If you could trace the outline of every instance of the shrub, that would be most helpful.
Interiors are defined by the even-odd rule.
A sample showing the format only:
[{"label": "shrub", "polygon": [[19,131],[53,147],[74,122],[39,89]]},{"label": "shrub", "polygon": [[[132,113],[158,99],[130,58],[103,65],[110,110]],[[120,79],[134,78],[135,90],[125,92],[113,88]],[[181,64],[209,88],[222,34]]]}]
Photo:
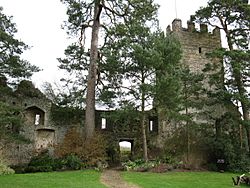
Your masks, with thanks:
[{"label": "shrub", "polygon": [[83,164],[81,160],[75,155],[71,154],[67,156],[63,159],[65,161],[65,165],[67,169],[76,170],[78,170],[82,168],[83,166]]},{"label": "shrub", "polygon": [[48,166],[29,166],[25,168],[25,172],[31,173],[36,172],[49,172],[53,171],[53,168],[51,166],[47,165]]},{"label": "shrub", "polygon": [[[223,170],[240,173],[245,172],[249,172],[250,170],[250,158],[247,151],[244,149],[240,149],[239,145],[236,141],[231,138],[225,137],[221,138],[218,138],[212,142],[210,144],[211,149],[210,164],[208,164],[209,169],[212,170]],[[216,164],[217,160],[218,159],[224,159],[224,164]]]},{"label": "shrub", "polygon": [[49,154],[45,152],[44,152],[39,155],[32,158],[27,167],[25,168],[25,172],[49,172],[55,170],[54,165],[55,163],[53,158],[49,156]]},{"label": "shrub", "polygon": [[241,152],[243,153],[240,153],[236,156],[235,157],[230,159],[229,162],[228,167],[227,167],[229,171],[240,173],[245,172],[250,172],[250,158],[245,152]]},{"label": "shrub", "polygon": [[59,170],[77,170],[82,169],[83,165],[84,166],[82,161],[80,158],[73,154],[70,154],[60,158],[54,158],[50,156],[46,153],[43,153],[35,157],[33,157],[28,165],[25,169],[25,172],[47,172]]},{"label": "shrub", "polygon": [[4,163],[0,158],[0,175],[6,175],[13,174],[16,172],[14,170],[9,167],[5,164]]},{"label": "shrub", "polygon": [[158,161],[153,161],[145,162],[145,161],[141,159],[138,159],[134,161],[130,161],[130,160],[122,164],[122,165],[124,169],[124,170],[129,171],[141,171],[139,172],[147,171],[159,165],[161,163]]},{"label": "shrub", "polygon": [[83,136],[79,133],[75,127],[72,127],[66,134],[63,142],[57,146],[55,152],[56,156],[60,158],[64,158],[67,156],[72,155],[76,156],[83,162],[85,166],[94,167],[98,166],[98,163],[105,163],[106,161],[106,146],[107,148],[106,139],[99,133],[95,132],[95,134],[90,140],[86,141],[84,141]]}]

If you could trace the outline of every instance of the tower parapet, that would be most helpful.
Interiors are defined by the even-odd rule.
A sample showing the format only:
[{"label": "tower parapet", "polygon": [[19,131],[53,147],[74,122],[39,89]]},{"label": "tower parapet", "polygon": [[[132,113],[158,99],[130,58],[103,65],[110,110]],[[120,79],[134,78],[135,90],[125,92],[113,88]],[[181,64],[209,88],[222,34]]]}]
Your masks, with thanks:
[{"label": "tower parapet", "polygon": [[191,32],[195,31],[195,24],[191,21],[187,21],[188,29],[189,32]]},{"label": "tower parapet", "polygon": [[199,27],[200,28],[199,30],[195,28],[195,24],[192,20],[192,15],[190,19],[190,20],[187,21],[187,28],[182,27],[182,20],[180,19],[174,19],[172,23],[172,30],[169,24],[166,30],[167,33],[172,33],[172,32],[177,34],[182,32],[197,33],[202,33],[204,36],[205,34],[213,36],[220,40],[220,32],[219,28],[215,28],[211,31],[213,32],[208,32],[208,26],[205,24],[200,24]]},{"label": "tower parapet", "polygon": [[182,29],[182,20],[178,19],[174,19],[172,23],[172,29],[174,32],[179,31],[183,30]]}]

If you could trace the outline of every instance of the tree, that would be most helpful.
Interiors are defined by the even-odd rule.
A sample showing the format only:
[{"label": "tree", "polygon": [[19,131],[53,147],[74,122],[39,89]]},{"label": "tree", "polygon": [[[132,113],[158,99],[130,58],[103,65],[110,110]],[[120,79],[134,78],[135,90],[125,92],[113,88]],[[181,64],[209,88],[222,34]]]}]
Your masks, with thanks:
[{"label": "tree", "polygon": [[31,73],[39,71],[38,67],[32,65],[25,60],[21,59],[20,55],[29,47],[26,44],[21,41],[14,38],[14,35],[17,31],[16,26],[12,21],[12,17],[7,16],[3,13],[3,9],[4,8],[0,7],[0,22],[1,20],[0,29],[0,77],[5,77],[15,79],[25,78],[29,78],[33,74]]},{"label": "tree", "polygon": [[[117,40],[111,42],[107,41],[111,45],[106,47],[105,54],[107,60],[105,66],[108,71],[107,78],[111,85],[106,88],[106,92],[112,93],[111,96],[115,96],[115,100],[118,100],[121,107],[125,104],[129,103],[131,104],[140,111],[140,123],[143,147],[143,156],[145,161],[148,161],[147,142],[147,125],[146,116],[147,118],[146,110],[152,109],[153,105],[153,102],[157,92],[164,92],[157,89],[159,84],[163,84],[162,80],[164,80],[165,76],[170,77],[170,73],[174,74],[174,69],[170,69],[170,67],[174,67],[180,61],[180,47],[178,42],[172,36],[164,36],[164,34],[160,32],[151,33],[150,28],[152,29],[152,27],[139,27],[136,23],[136,28],[134,33],[130,33],[130,39],[123,38],[123,36],[116,36]],[[157,74],[161,75],[163,79],[157,80]],[[114,28],[115,30],[123,28],[120,24],[118,28]],[[169,75],[166,75],[168,71]]]},{"label": "tree", "polygon": [[[102,69],[100,66],[102,58],[102,47],[99,49],[100,33],[104,35],[103,42],[104,47],[107,39],[111,37],[113,33],[108,29],[114,25],[124,24],[125,28],[121,34],[125,37],[129,38],[130,26],[137,21],[144,22],[151,20],[155,13],[157,6],[153,5],[152,0],[126,0],[122,1],[100,0],[85,1],[67,0],[62,0],[62,2],[66,4],[68,8],[67,10],[68,18],[67,26],[69,34],[78,35],[80,40],[79,44],[74,44],[69,47],[66,55],[73,57],[75,64],[66,59],[61,59],[62,67],[71,69],[72,67],[78,70],[87,71],[87,77],[81,80],[87,81],[86,98],[86,109],[85,130],[87,139],[92,137],[95,125],[95,107],[96,85],[99,83],[101,74],[99,74]],[[84,48],[85,38],[85,34],[88,28],[91,30],[91,43],[89,52]],[[70,56],[75,53],[76,56]],[[84,85],[83,81],[82,85]]]},{"label": "tree", "polygon": [[14,94],[8,84],[16,84],[17,81],[24,78],[28,78],[35,72],[39,71],[39,68],[31,64],[24,60],[20,57],[24,50],[25,50],[29,47],[26,44],[19,40],[15,39],[15,33],[17,32],[16,25],[12,21],[12,17],[7,16],[3,13],[3,9],[4,8],[0,7],[0,94],[1,92],[0,101],[0,120],[1,132],[6,128],[12,129],[12,133],[18,133],[17,129],[20,125],[22,121],[19,113],[20,109],[12,106],[6,102],[6,97],[10,97]]},{"label": "tree", "polygon": [[249,92],[249,78],[250,56],[249,45],[250,23],[250,6],[247,1],[239,0],[209,0],[207,7],[202,8],[196,12],[196,17],[197,21],[208,24],[214,27],[218,27],[220,29],[225,33],[228,46],[228,49],[224,50],[220,50],[216,52],[217,57],[223,58],[224,70],[224,83],[227,90],[227,96],[231,95],[231,101],[236,101],[236,105],[240,101],[242,112],[243,120],[242,122],[245,127],[247,134],[249,151],[250,147],[250,128],[249,124],[250,120],[250,116],[249,111],[250,107]]},{"label": "tree", "polygon": [[182,72],[181,79],[182,86],[180,94],[180,101],[182,108],[183,113],[179,114],[183,117],[181,119],[185,122],[187,142],[187,162],[190,162],[190,157],[191,147],[192,139],[191,141],[192,134],[198,134],[198,132],[194,131],[193,130],[195,126],[201,124],[196,121],[197,117],[198,116],[202,114],[202,110],[205,103],[201,101],[204,100],[204,90],[202,81],[204,81],[204,76],[201,72],[201,74],[197,73],[193,73],[187,68],[183,68]]}]

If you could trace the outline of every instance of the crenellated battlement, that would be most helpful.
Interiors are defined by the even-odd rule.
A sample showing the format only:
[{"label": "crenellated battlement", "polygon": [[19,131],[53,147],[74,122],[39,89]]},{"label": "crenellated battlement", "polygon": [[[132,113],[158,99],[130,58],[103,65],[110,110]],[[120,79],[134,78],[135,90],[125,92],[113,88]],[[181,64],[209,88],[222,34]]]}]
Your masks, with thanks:
[{"label": "crenellated battlement", "polygon": [[187,28],[184,28],[182,24],[182,20],[180,19],[174,19],[172,23],[172,26],[168,26],[166,30],[167,33],[175,35],[176,37],[179,41],[181,45],[182,51],[182,59],[181,61],[186,65],[188,65],[191,70],[195,72],[202,72],[206,64],[210,63],[211,60],[207,58],[206,54],[210,53],[216,49],[221,48],[221,40],[220,29],[218,28],[214,28],[210,33],[208,30],[208,26],[205,24],[200,24],[198,27],[199,29],[196,28],[197,25],[192,21],[193,17],[191,16],[189,21],[187,21]]},{"label": "crenellated battlement", "polygon": [[199,30],[195,28],[195,24],[192,20],[191,17],[189,21],[187,21],[187,28],[184,28],[182,25],[182,20],[180,19],[174,19],[172,23],[172,30],[170,25],[167,26],[166,32],[168,33],[172,32],[175,33],[182,32],[199,33],[204,34],[213,35],[219,38],[220,38],[220,32],[219,28],[214,28],[212,32],[208,32],[208,26],[205,24],[200,24],[199,27],[200,28]]}]

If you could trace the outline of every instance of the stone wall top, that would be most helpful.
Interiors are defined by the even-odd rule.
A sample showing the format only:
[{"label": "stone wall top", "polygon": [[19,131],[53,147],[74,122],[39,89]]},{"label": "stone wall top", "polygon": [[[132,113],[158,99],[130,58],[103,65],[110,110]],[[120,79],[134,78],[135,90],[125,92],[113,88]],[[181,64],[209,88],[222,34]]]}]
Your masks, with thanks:
[{"label": "stone wall top", "polygon": [[219,39],[220,37],[220,29],[216,27],[217,28],[214,28],[212,32],[208,32],[208,28],[207,24],[200,24],[199,26],[200,30],[198,30],[195,28],[195,24],[191,19],[188,21],[187,22],[187,28],[184,28],[182,25],[182,20],[180,19],[174,19],[172,23],[172,31],[170,25],[167,26],[166,32],[168,33],[172,32],[176,33],[181,32],[199,33],[217,36]]}]

